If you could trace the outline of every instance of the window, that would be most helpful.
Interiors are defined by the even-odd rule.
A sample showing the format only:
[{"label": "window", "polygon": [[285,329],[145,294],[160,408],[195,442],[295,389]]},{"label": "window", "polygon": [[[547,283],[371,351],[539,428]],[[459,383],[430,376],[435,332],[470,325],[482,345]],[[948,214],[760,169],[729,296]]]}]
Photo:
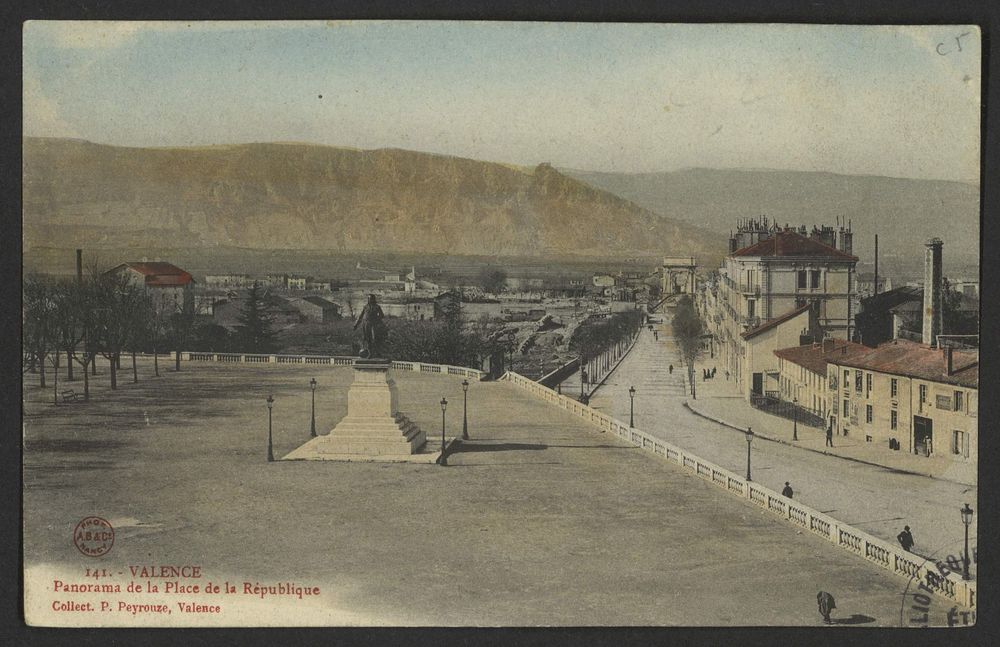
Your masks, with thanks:
[{"label": "window", "polygon": [[755,317],[755,300],[751,299],[747,301],[747,311],[748,317]]},{"label": "window", "polygon": [[891,398],[897,398],[898,392],[898,383],[896,378],[891,378]]},{"label": "window", "polygon": [[963,392],[959,391],[954,391],[954,411],[962,411],[964,407],[963,404]]},{"label": "window", "polygon": [[967,457],[969,456],[969,450],[968,435],[964,432],[956,430],[953,431],[952,448],[952,454]]},{"label": "window", "polygon": [[844,371],[843,380],[844,388],[847,389],[849,388],[850,380],[850,371],[846,369]]},{"label": "window", "polygon": [[927,399],[927,387],[925,384],[921,384],[918,391],[919,393],[919,400],[920,404],[926,403]]},{"label": "window", "polygon": [[866,423],[872,423],[873,419],[873,409],[872,405],[866,405]]},{"label": "window", "polygon": [[866,398],[870,396],[872,388],[872,373],[867,373],[866,376]]},{"label": "window", "polygon": [[891,410],[890,415],[890,427],[892,430],[896,430],[898,426],[898,415],[896,410]]},{"label": "window", "polygon": [[815,289],[819,288],[820,284],[820,270],[812,270],[810,273],[810,288]]},{"label": "window", "polygon": [[863,384],[863,375],[861,370],[855,370],[855,389],[857,393],[861,393]]},{"label": "window", "polygon": [[843,400],[843,417],[846,418],[849,416],[849,401],[847,400]]},{"label": "window", "polygon": [[800,289],[805,289],[807,282],[807,274],[806,270],[799,270],[797,273],[797,287]]}]

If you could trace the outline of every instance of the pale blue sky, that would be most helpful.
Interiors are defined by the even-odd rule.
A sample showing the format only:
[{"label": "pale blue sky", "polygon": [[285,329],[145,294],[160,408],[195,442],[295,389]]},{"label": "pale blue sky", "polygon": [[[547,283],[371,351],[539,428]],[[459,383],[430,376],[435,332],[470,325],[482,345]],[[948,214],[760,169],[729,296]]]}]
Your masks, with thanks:
[{"label": "pale blue sky", "polygon": [[103,143],[133,146],[179,146],[260,141],[301,141],[362,148],[397,147],[526,165],[543,163],[590,170],[644,172],[696,166],[730,168],[758,167],[977,181],[979,171],[980,35],[975,27],[947,26],[911,27],[404,22],[160,23],[33,22],[24,27],[24,122],[26,135],[77,137]]}]

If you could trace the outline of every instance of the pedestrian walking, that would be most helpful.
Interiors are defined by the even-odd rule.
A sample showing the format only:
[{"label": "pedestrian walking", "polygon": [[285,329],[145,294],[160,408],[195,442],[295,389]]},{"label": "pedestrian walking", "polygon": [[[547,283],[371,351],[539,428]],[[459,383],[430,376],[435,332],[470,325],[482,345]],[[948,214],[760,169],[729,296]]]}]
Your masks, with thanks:
[{"label": "pedestrian walking", "polygon": [[658,331],[654,330],[654,340],[658,341]]},{"label": "pedestrian walking", "polygon": [[833,445],[832,439],[833,437],[833,428],[831,423],[827,428],[826,433],[826,446],[831,447],[832,449]]},{"label": "pedestrian walking", "polygon": [[786,481],[784,489],[782,491],[782,495],[790,499],[793,498],[793,490],[789,482]]},{"label": "pedestrian walking", "polygon": [[825,624],[832,624],[831,615],[832,610],[836,608],[835,599],[830,593],[821,590],[817,595],[817,600],[819,611],[823,619]]},{"label": "pedestrian walking", "polygon": [[915,543],[908,525],[904,526],[904,530],[897,535],[897,539],[902,547],[908,552],[912,552],[911,548]]},{"label": "pedestrian walking", "polygon": [[674,367],[671,363],[669,366],[669,374],[672,374],[674,369]]},{"label": "pedestrian walking", "polygon": [[716,374],[717,368],[718,367],[713,367],[711,371],[711,377],[714,378]]},{"label": "pedestrian walking", "polygon": [[728,370],[725,373],[726,379],[728,382],[730,378],[730,374]]}]

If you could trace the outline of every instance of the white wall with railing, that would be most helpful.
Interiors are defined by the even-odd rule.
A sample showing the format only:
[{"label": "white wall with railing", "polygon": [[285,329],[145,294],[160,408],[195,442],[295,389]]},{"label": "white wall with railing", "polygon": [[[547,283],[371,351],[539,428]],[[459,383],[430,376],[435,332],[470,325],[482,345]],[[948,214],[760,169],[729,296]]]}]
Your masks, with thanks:
[{"label": "white wall with railing", "polygon": [[508,372],[501,379],[511,382],[536,396],[586,420],[657,456],[677,464],[735,496],[739,496],[795,525],[807,530],[885,569],[914,581],[914,585],[957,603],[970,607],[976,607],[976,585],[974,581],[966,581],[954,573],[942,574],[934,564],[887,542],[855,528],[718,466],[672,444],[625,424],[590,407],[517,374]]},{"label": "white wall with railing", "polygon": [[[195,362],[240,363],[258,364],[295,364],[341,366],[351,366],[358,357],[345,356],[299,355],[196,352],[181,352],[181,360]],[[392,369],[423,373],[456,375],[479,381],[487,374],[476,369],[457,366],[404,361],[391,361]]]}]

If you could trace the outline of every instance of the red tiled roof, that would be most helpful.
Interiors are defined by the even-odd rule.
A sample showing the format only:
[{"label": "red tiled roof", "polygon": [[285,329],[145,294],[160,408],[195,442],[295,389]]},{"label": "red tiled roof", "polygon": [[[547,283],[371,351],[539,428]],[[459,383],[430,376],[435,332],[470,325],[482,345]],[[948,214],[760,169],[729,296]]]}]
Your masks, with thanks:
[{"label": "red tiled roof", "polygon": [[806,311],[811,307],[808,303],[792,310],[787,313],[776,318],[771,319],[754,329],[740,334],[743,339],[749,339],[761,333],[771,329],[794,318],[800,314]]},{"label": "red tiled roof", "polygon": [[826,368],[829,358],[835,363],[853,356],[866,353],[872,349],[861,344],[845,340],[825,340],[833,343],[832,348],[824,351],[824,344],[818,343],[776,350],[775,355],[785,360],[801,366],[814,373],[826,376]]},{"label": "red tiled roof", "polygon": [[951,375],[947,375],[946,362],[943,350],[931,348],[922,344],[902,339],[886,342],[864,354],[849,357],[843,360],[831,358],[831,362],[846,366],[958,385],[974,388],[978,388],[978,353],[971,351],[953,350],[953,370]]},{"label": "red tiled roof", "polygon": [[788,257],[818,257],[857,261],[858,258],[816,240],[808,238],[792,231],[778,231],[768,238],[749,246],[732,252],[731,256]]},{"label": "red tiled roof", "polygon": [[167,262],[127,262],[115,269],[126,267],[143,275],[146,286],[163,287],[184,286],[193,282],[193,277],[187,272]]}]

